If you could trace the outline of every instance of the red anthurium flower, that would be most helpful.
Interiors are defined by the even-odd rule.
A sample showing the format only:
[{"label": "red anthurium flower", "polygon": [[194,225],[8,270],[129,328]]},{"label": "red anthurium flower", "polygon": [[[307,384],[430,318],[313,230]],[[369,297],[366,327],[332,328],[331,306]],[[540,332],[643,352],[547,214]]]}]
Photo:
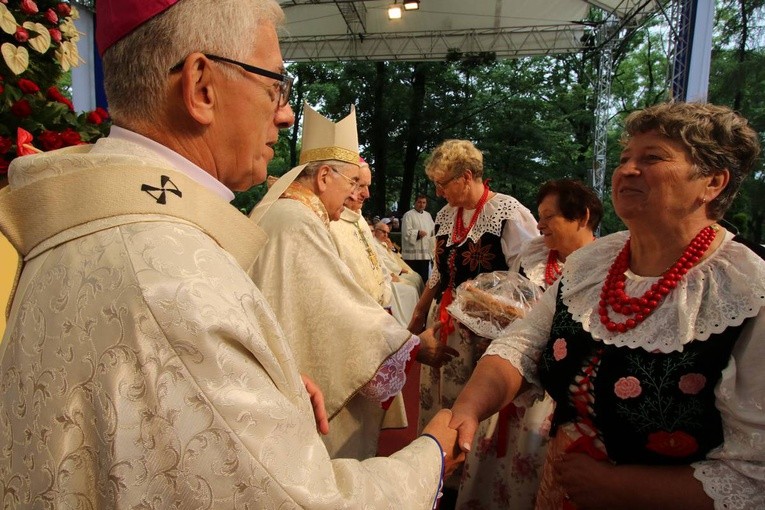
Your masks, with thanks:
[{"label": "red anthurium flower", "polygon": [[101,107],[97,107],[95,111],[103,120],[109,119],[110,115],[107,110]]},{"label": "red anthurium flower", "polygon": [[21,9],[24,13],[29,14],[36,14],[39,10],[34,0],[22,0],[21,5]]},{"label": "red anthurium flower", "polygon": [[47,89],[47,95],[48,99],[59,102],[68,106],[71,111],[74,111],[74,107],[71,101],[62,94],[55,86],[52,86]]},{"label": "red anthurium flower", "polygon": [[46,19],[47,20],[52,24],[56,24],[58,21],[58,16],[54,10],[52,9],[47,9],[44,15]]},{"label": "red anthurium flower", "polygon": [[32,134],[22,128],[18,127],[17,130],[17,156],[23,156],[33,154],[40,152],[32,144],[33,138]]},{"label": "red anthurium flower", "polygon": [[71,7],[69,4],[65,3],[59,3],[56,7],[58,14],[65,17],[70,15],[71,13]]},{"label": "red anthurium flower", "polygon": [[25,118],[32,114],[32,110],[28,100],[22,99],[13,104],[11,107],[11,110],[14,115],[20,118]]},{"label": "red anthurium flower", "polygon": [[[2,175],[7,174],[10,162],[8,161],[4,158],[0,157],[0,175]],[[1,3],[3,1],[1,0],[0,0]]]},{"label": "red anthurium flower", "polygon": [[60,133],[54,131],[48,130],[44,130],[38,137],[39,140],[44,150],[47,151],[55,150],[63,147],[64,143],[61,137]]},{"label": "red anthurium flower", "polygon": [[29,37],[29,35],[28,31],[24,28],[20,26],[18,26],[14,35],[14,37],[18,42],[22,43],[28,41]]},{"label": "red anthurium flower", "polygon": [[62,34],[60,30],[53,28],[49,28],[48,30],[52,40],[56,42],[57,43],[61,43],[62,39]]},{"label": "red anthurium flower", "polygon": [[21,90],[26,94],[32,94],[38,92],[40,90],[38,85],[32,81],[28,79],[23,78],[18,80],[18,85]]}]

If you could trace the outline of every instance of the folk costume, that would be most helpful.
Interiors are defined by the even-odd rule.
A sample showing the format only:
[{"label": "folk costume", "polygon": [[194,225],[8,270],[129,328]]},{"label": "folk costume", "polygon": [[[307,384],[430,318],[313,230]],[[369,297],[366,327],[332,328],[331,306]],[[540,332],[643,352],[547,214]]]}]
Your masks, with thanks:
[{"label": "folk costume", "polygon": [[[467,455],[459,488],[456,509],[467,508],[479,510],[514,508],[520,510],[533,510],[546,454],[554,402],[548,394],[540,401],[518,402],[510,404],[491,419],[481,422],[476,432],[477,441],[474,447]],[[549,287],[545,277],[552,269],[554,274],[559,275],[565,263],[558,261],[553,268],[548,268],[550,251],[544,243],[544,237],[540,236],[525,241],[510,270],[524,275],[533,283],[543,289]]]},{"label": "folk costume", "polygon": [[[753,509],[765,507],[765,444],[761,439],[765,430],[765,382],[760,361],[765,353],[765,322],[761,313],[765,302],[765,262],[749,248],[723,230],[724,241],[709,257],[690,268],[658,304],[633,327],[609,330],[599,315],[600,294],[610,269],[629,236],[627,232],[614,233],[569,255],[561,278],[546,293],[527,318],[512,325],[505,337],[495,340],[485,354],[498,355],[510,361],[537,390],[542,386],[556,401],[547,460],[537,501],[538,508],[558,507],[564,496],[551,482],[552,460],[562,451],[579,451],[620,464],[677,465],[689,464],[706,492],[719,508]],[[658,282],[661,277],[642,277],[626,270],[624,291],[631,296],[640,296]]]}]

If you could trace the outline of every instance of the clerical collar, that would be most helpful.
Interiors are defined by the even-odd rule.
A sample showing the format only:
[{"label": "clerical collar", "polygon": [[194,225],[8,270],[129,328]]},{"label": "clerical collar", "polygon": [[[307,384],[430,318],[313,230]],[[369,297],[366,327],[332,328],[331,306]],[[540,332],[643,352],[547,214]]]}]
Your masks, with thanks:
[{"label": "clerical collar", "polygon": [[113,125],[110,130],[108,138],[126,141],[139,145],[144,149],[152,152],[163,159],[175,169],[222,198],[228,202],[234,199],[233,192],[207,172],[186,158],[169,148],[153,140],[128,129]]}]

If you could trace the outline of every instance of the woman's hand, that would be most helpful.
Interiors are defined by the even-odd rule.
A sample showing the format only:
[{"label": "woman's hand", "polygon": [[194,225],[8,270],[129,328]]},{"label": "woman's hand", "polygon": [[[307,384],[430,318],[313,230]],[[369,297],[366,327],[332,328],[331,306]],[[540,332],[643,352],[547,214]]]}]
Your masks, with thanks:
[{"label": "woman's hand", "polygon": [[301,374],[301,378],[312,403],[317,429],[321,434],[326,435],[329,433],[329,429],[328,416],[325,407],[323,393],[317,384],[305,374]]},{"label": "woman's hand", "polygon": [[436,333],[441,327],[441,323],[437,323],[432,327],[427,329],[419,334],[420,342],[420,347],[416,358],[418,362],[435,368],[439,368],[450,361],[455,357],[460,355],[458,351],[444,344],[436,337]]},{"label": "woman's hand", "polygon": [[427,311],[418,310],[416,307],[408,325],[407,328],[411,333],[419,335],[421,333],[425,330],[426,323],[427,319]]},{"label": "woman's hand", "polygon": [[472,446],[476,430],[478,429],[479,420],[475,412],[468,406],[457,403],[452,409],[452,417],[449,423],[449,427],[456,430],[458,435],[458,444],[460,449],[464,452],[469,452]]}]

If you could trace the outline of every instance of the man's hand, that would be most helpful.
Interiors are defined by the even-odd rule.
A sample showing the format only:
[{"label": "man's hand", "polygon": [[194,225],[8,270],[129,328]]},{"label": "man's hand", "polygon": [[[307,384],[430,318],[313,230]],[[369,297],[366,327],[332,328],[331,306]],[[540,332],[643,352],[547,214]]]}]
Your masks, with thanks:
[{"label": "man's hand", "polygon": [[458,351],[444,344],[435,336],[442,324],[437,323],[432,327],[427,329],[419,334],[420,342],[420,348],[417,354],[417,361],[435,368],[439,368],[453,358],[460,355]]},{"label": "man's hand", "polygon": [[424,428],[423,432],[431,435],[438,440],[445,455],[444,461],[445,471],[445,476],[450,475],[465,459],[465,453],[458,448],[456,443],[457,439],[457,432],[448,426],[451,416],[451,412],[447,409],[441,409]]},{"label": "man's hand", "polygon": [[421,239],[427,236],[427,232],[423,230],[418,230],[418,232],[417,239]]},{"label": "man's hand", "polygon": [[317,429],[321,434],[326,435],[329,433],[329,429],[328,416],[325,407],[323,393],[317,384],[305,374],[301,374],[301,378],[312,403]]}]

